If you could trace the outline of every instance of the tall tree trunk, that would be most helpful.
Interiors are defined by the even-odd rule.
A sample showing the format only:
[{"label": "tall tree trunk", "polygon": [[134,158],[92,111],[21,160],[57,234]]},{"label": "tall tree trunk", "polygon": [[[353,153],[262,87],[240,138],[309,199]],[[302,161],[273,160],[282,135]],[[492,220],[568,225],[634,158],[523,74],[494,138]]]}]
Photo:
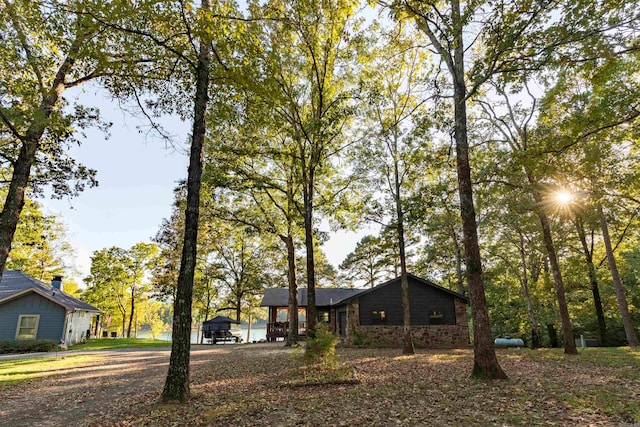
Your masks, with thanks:
[{"label": "tall tree trunk", "polygon": [[603,213],[602,206],[598,203],[597,208],[602,234],[605,245],[608,263],[612,278],[614,283],[617,302],[619,307],[626,336],[629,346],[634,347],[638,347],[638,341],[629,312],[624,290],[624,286],[620,277],[617,267],[612,247],[606,219]]},{"label": "tall tree trunk", "polygon": [[[40,145],[41,138],[48,126],[48,122],[65,89],[65,78],[71,71],[84,41],[83,37],[79,33],[71,46],[68,54],[56,73],[51,87],[43,98],[38,108],[35,112],[30,125],[21,140],[21,146],[18,157],[13,164],[13,173],[7,194],[0,217],[0,276],[4,271],[6,261],[10,252],[13,239],[24,203],[24,199],[30,176],[31,169]],[[82,31],[81,27],[78,31]]]},{"label": "tall tree trunk", "polygon": [[94,334],[93,332],[94,337],[98,338],[98,330],[100,323],[100,314],[97,314],[95,318]]},{"label": "tall tree trunk", "polygon": [[127,338],[131,337],[132,326],[134,317],[135,307],[135,291],[133,286],[132,285],[131,294],[131,303],[130,308],[131,308],[130,312],[129,321],[127,332]]},{"label": "tall tree trunk", "polygon": [[122,313],[122,325],[121,336],[124,337],[125,337],[126,319],[126,312],[123,308]]},{"label": "tall tree trunk", "polygon": [[402,220],[402,214],[399,214],[398,221],[398,234],[400,258],[401,276],[401,290],[403,313],[403,354],[414,354],[415,350],[413,342],[410,317],[410,309],[409,286],[406,265],[406,260],[404,236],[404,232]]},{"label": "tall tree trunk", "polygon": [[204,316],[204,320],[202,321],[200,326],[201,330],[200,339],[200,344],[204,344],[204,331],[202,328],[202,323],[207,320],[209,319],[210,312],[211,306],[211,293],[210,289],[211,283],[207,278],[206,284],[207,282],[207,289],[206,294],[207,296]]},{"label": "tall tree trunk", "polygon": [[528,182],[532,185],[532,193],[537,206],[536,213],[540,221],[542,229],[544,242],[548,257],[555,286],[559,312],[561,320],[564,343],[564,353],[574,355],[578,354],[573,335],[563,281],[558,261],[548,218],[542,207],[544,204],[544,200],[536,187],[537,182],[531,173],[527,171]]},{"label": "tall tree trunk", "polygon": [[251,312],[251,308],[249,308],[248,318],[247,337],[247,343],[251,342],[250,341],[251,329],[252,317]]},{"label": "tall tree trunk", "polygon": [[295,248],[293,238],[293,236],[289,235],[280,237],[285,242],[287,249],[288,273],[288,284],[289,292],[288,296],[289,324],[289,329],[285,346],[291,346],[297,343],[299,339],[298,332],[298,295],[296,275],[296,269]]},{"label": "tall tree trunk", "polygon": [[473,377],[496,379],[507,379],[506,375],[498,363],[493,344],[484,288],[481,257],[478,240],[476,218],[471,180],[471,173],[467,132],[466,93],[464,62],[464,49],[459,0],[451,0],[452,19],[455,30],[453,67],[452,68],[454,91],[455,136],[457,165],[458,188],[460,201],[460,207],[463,229],[463,240],[465,251],[466,275],[470,293],[473,323],[474,347],[474,364],[472,372]]},{"label": "tall tree trunk", "polygon": [[607,346],[606,324],[596,275],[595,268],[592,258],[592,254],[587,243],[583,222],[579,214],[576,214],[574,219],[578,236],[579,236],[585,257],[585,260],[588,268],[588,272],[593,298],[598,325],[600,340],[600,345]]},{"label": "tall tree trunk", "polygon": [[456,268],[457,287],[458,291],[461,295],[465,295],[465,290],[464,285],[462,265],[462,257],[461,250],[456,238],[455,233],[452,237],[454,241],[455,248]]},{"label": "tall tree trunk", "polygon": [[236,299],[236,305],[235,309],[236,313],[236,321],[240,322],[241,318],[241,312],[242,296],[238,296]]},{"label": "tall tree trunk", "polygon": [[558,339],[557,334],[554,323],[548,323],[547,325],[547,329],[550,341],[551,348],[555,348],[559,347]]},{"label": "tall tree trunk", "polygon": [[211,310],[211,304],[212,300],[211,291],[210,285],[211,287],[211,282],[208,282],[207,287],[207,301],[206,303],[204,321],[208,320],[210,316]]},{"label": "tall tree trunk", "polygon": [[119,292],[117,295],[117,302],[122,315],[122,321],[121,336],[123,337],[125,336],[126,320],[126,309],[122,300],[121,295]]},{"label": "tall tree trunk", "polygon": [[308,336],[313,336],[317,319],[315,297],[315,273],[313,227],[313,172],[309,177],[309,181],[305,187],[303,194],[304,202],[304,214],[305,236],[306,255],[307,279],[307,323],[306,330]]},{"label": "tall tree trunk", "polygon": [[394,139],[394,146],[391,154],[394,156],[394,193],[397,224],[398,244],[401,273],[401,291],[403,314],[403,354],[414,354],[415,350],[411,331],[410,310],[409,285],[406,264],[405,242],[404,235],[403,212],[401,204],[401,186],[399,174],[397,145]]},{"label": "tall tree trunk", "polygon": [[[187,197],[185,217],[185,225],[182,254],[174,307],[172,342],[172,348],[169,367],[163,391],[161,397],[162,402],[177,401],[184,402],[188,400],[190,396],[189,374],[190,352],[190,345],[193,287],[196,258],[202,166],[202,154],[206,130],[205,120],[208,98],[210,51],[210,42],[201,36],[196,72],[196,93],[194,105],[194,118],[187,183]],[[206,13],[210,10],[210,0],[202,0],[200,8]]]},{"label": "tall tree trunk", "polygon": [[532,333],[531,336],[531,349],[537,349],[540,345],[540,335],[539,330],[528,287],[529,280],[528,279],[528,270],[525,251],[524,248],[524,238],[521,232],[520,235],[520,244],[518,248],[520,255],[522,268],[521,285],[523,295],[527,307],[527,311],[530,319]]}]

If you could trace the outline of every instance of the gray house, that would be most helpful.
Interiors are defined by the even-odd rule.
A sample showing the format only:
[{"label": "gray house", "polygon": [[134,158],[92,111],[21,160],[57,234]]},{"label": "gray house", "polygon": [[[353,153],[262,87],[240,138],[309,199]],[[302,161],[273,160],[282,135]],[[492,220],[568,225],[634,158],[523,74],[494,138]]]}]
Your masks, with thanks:
[{"label": "gray house", "polygon": [[62,341],[69,346],[89,337],[93,316],[102,312],[97,308],[62,292],[62,276],[55,276],[50,285],[45,284],[29,276],[18,270],[5,270],[0,281],[0,339],[45,339]]},{"label": "gray house", "polygon": [[[354,344],[364,340],[374,344],[400,346],[403,338],[403,311],[401,297],[401,279],[398,277],[368,289],[316,288],[316,302],[318,321],[325,322],[331,330],[343,337],[344,342]],[[409,274],[410,319],[414,344],[421,347],[464,347],[469,345],[469,332],[466,308],[469,300],[465,296],[437,285],[431,281]],[[269,315],[267,334],[267,341],[273,341],[285,337],[288,332],[288,289],[266,289],[261,305],[267,307]],[[303,288],[298,291],[298,304],[300,328],[299,333],[304,336],[306,320],[307,289]]]}]

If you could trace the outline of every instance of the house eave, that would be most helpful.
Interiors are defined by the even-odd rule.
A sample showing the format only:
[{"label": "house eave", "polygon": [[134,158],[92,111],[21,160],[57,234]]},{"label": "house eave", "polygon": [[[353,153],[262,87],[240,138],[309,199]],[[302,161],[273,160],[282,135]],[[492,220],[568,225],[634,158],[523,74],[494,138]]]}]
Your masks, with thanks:
[{"label": "house eave", "polygon": [[46,293],[36,288],[28,288],[11,295],[0,300],[0,304],[3,304],[12,300],[16,299],[33,292],[47,299],[64,308],[69,312],[75,310],[75,308],[66,304],[62,303]]},{"label": "house eave", "polygon": [[31,287],[20,291],[10,295],[4,298],[0,299],[0,305],[19,298],[33,292],[41,296],[62,307],[69,313],[79,311],[85,311],[95,313],[103,313],[103,311],[97,308],[92,309],[90,308],[79,308],[71,306],[53,298],[53,296],[35,287]]}]

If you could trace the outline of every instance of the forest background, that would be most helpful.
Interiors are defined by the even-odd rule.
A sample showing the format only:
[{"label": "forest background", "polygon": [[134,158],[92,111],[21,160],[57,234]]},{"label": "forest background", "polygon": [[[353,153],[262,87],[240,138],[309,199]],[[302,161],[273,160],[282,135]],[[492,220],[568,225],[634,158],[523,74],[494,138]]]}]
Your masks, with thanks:
[{"label": "forest background", "polygon": [[[283,130],[292,122],[323,135],[326,145],[305,147],[316,164],[315,217],[335,230],[371,229],[337,267],[328,262],[323,245],[329,236],[315,224],[313,250],[318,286],[371,286],[399,274],[400,264],[396,238],[397,212],[404,214],[408,270],[462,293],[467,291],[452,136],[451,85],[443,75],[441,59],[429,49],[427,37],[409,21],[380,19],[387,11],[363,6],[350,16],[325,59],[328,72],[324,95],[330,100],[323,116],[312,122],[316,87],[307,85],[305,46],[268,21],[232,19],[216,41],[219,64],[215,66],[205,152],[194,304],[195,319],[202,321],[221,309],[245,320],[265,317],[257,307],[264,288],[288,285],[288,238],[292,239],[298,283],[306,282],[309,253],[305,247],[305,177],[302,155],[295,154],[301,135]],[[589,7],[574,1],[572,12],[586,20],[606,18],[597,38],[574,39],[545,56],[545,63],[510,69],[487,77],[469,99],[469,133],[473,181],[492,335],[514,335],[530,341],[533,330],[543,345],[558,345],[557,275],[562,275],[574,334],[594,337],[611,346],[627,343],[606,244],[610,240],[633,324],[640,322],[640,261],[638,129],[640,82],[638,71],[637,4],[607,2]],[[186,184],[179,182],[173,192],[174,206],[151,241],[120,248],[108,246],[94,252],[84,285],[67,280],[64,287],[109,313],[109,328],[127,336],[139,328],[167,329],[179,266]],[[37,201],[39,196],[72,197],[96,184],[96,173],[66,154],[88,128],[109,133],[109,125],[94,108],[79,104],[82,98],[64,97],[54,126],[45,134],[47,145],[38,160],[6,267],[20,269],[45,282],[54,274],[69,274],[71,254],[62,219],[47,213]],[[149,59],[132,56],[113,69],[98,73],[92,83],[147,121],[141,130],[149,138],[174,148],[188,137],[164,126],[167,116],[189,119],[189,82],[170,58],[154,58],[160,65],[148,68]],[[67,47],[64,13],[51,8],[57,29],[46,26],[35,13],[24,13],[21,2],[4,2],[2,21],[5,38],[2,71],[17,69],[14,51],[28,52],[36,46],[43,49],[38,66],[45,67],[60,54],[53,46]],[[18,153],[15,135],[39,78],[37,71],[2,80],[3,173],[9,178]],[[482,40],[468,56],[482,58],[490,40]],[[309,19],[319,12],[301,2],[299,12]],[[258,14],[256,4],[233,16]],[[155,79],[143,80],[143,73],[157,73]],[[104,53],[95,45],[96,60]],[[550,235],[555,255],[549,254]]]}]

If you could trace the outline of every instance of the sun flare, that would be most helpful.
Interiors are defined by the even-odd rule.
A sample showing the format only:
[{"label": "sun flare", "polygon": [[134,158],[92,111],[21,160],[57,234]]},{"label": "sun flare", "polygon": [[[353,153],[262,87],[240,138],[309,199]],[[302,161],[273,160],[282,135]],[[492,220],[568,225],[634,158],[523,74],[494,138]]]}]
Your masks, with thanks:
[{"label": "sun flare", "polygon": [[562,206],[568,205],[570,203],[574,200],[574,195],[568,191],[564,190],[563,190],[556,193],[555,196],[556,201]]}]

